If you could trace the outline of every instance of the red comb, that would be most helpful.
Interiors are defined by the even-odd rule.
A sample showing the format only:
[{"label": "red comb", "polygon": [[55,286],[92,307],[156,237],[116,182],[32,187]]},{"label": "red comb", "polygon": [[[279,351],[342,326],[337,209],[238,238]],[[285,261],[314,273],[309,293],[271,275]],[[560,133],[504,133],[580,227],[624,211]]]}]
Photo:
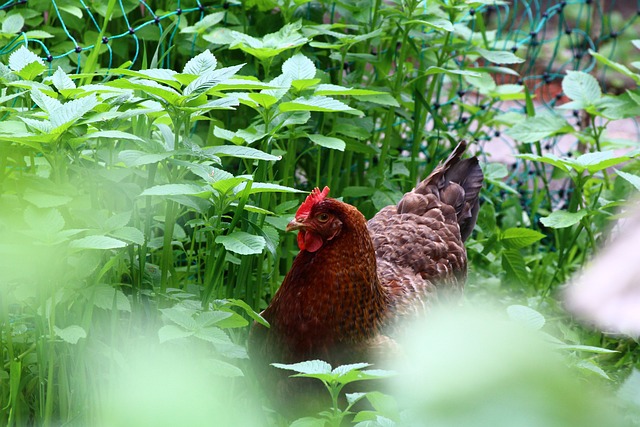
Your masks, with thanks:
[{"label": "red comb", "polygon": [[308,216],[312,208],[315,204],[320,202],[324,200],[330,191],[329,187],[325,186],[321,192],[317,186],[305,200],[296,213],[296,218],[303,216]]}]

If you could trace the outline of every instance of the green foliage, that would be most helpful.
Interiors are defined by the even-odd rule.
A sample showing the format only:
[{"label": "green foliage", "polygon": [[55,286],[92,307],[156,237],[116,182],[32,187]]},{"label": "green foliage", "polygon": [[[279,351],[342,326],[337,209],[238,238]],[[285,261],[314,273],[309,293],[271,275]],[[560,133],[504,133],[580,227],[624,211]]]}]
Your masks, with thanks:
[{"label": "green foliage", "polygon": [[[617,151],[635,145],[606,137],[609,122],[640,115],[638,86],[610,95],[590,73],[568,72],[561,85],[570,101],[552,110],[537,109],[529,87],[514,83],[525,57],[506,36],[501,37],[481,8],[491,2],[369,2],[247,1],[186,21],[186,13],[200,13],[194,3],[185,2],[182,19],[173,1],[153,4],[162,13],[159,27],[133,23],[140,45],[112,43],[114,36],[130,31],[122,15],[137,9],[139,2],[93,4],[89,7],[106,23],[96,29],[84,9],[71,0],[58,2],[59,16],[46,1],[0,13],[0,39],[9,43],[0,54],[0,320],[0,425],[152,425],[201,424],[215,418],[232,425],[252,425],[264,416],[250,396],[255,384],[247,367],[244,345],[249,322],[267,323],[258,313],[273,295],[295,256],[294,239],[283,231],[305,193],[313,187],[326,185],[368,216],[397,200],[435,166],[460,138],[485,142],[498,128],[517,141],[518,159],[535,172],[530,180],[513,186],[508,168],[498,163],[483,163],[486,181],[476,234],[468,242],[470,295],[499,295],[512,319],[546,335],[566,363],[582,373],[585,381],[620,383],[619,398],[632,414],[636,407],[637,372],[626,375],[638,363],[637,342],[584,330],[570,321],[553,291],[568,280],[601,245],[615,211],[639,186],[638,150]],[[293,422],[295,426],[339,425],[352,421],[356,426],[397,425],[403,402],[378,392],[341,395],[346,384],[388,376],[365,363],[334,368],[315,361],[277,366],[323,382],[333,401],[331,409]],[[81,52],[46,60],[42,43],[20,44],[19,33],[31,40],[53,40],[62,51],[75,51],[64,31],[77,32]],[[568,134],[581,143],[580,153],[558,156],[542,149],[545,140]],[[593,59],[637,84],[640,75],[628,67],[592,50]],[[468,367],[480,360],[470,347],[453,359]],[[550,197],[558,182],[569,183],[562,207]],[[499,104],[524,101],[525,111],[499,111]],[[583,126],[575,126],[564,112],[568,109],[584,114]],[[367,401],[368,410],[353,409]]]}]

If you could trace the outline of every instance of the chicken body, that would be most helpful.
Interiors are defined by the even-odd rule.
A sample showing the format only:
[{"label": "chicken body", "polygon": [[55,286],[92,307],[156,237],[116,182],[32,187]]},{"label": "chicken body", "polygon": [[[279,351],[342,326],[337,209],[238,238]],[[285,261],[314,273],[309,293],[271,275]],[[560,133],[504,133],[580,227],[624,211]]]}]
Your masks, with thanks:
[{"label": "chicken body", "polygon": [[462,141],[443,165],[438,167],[413,190],[404,196],[398,205],[384,208],[368,222],[355,207],[327,197],[328,187],[321,193],[317,188],[301,206],[287,230],[299,230],[298,241],[301,251],[267,309],[261,314],[270,324],[270,329],[255,323],[248,339],[249,354],[258,370],[259,379],[282,411],[315,400],[310,396],[327,392],[315,389],[313,380],[287,378],[288,374],[267,365],[274,362],[291,363],[315,359],[325,360],[334,366],[350,363],[378,361],[394,352],[393,330],[401,320],[419,315],[436,299],[442,289],[447,293],[460,293],[466,277],[466,252],[463,243],[474,227],[478,209],[478,195],[482,184],[483,176],[476,158],[460,160],[467,144]]}]

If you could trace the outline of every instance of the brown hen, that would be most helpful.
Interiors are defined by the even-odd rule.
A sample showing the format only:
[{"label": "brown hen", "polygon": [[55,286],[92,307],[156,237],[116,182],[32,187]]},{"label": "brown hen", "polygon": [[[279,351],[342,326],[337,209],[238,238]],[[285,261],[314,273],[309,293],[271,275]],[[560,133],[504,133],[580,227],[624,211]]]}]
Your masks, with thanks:
[{"label": "brown hen", "polygon": [[328,197],[329,188],[316,189],[309,195],[287,227],[287,231],[298,230],[299,253],[281,286],[262,315],[270,324],[270,329],[255,323],[249,337],[248,348],[260,381],[281,412],[294,414],[297,409],[312,410],[313,394],[325,393],[311,380],[288,378],[288,373],[269,366],[272,362],[291,363],[321,358],[334,366],[350,363],[379,361],[394,352],[394,330],[398,321],[418,315],[443,293],[459,294],[465,281],[467,266],[464,242],[474,228],[479,206],[478,197],[484,177],[475,157],[461,160],[467,145],[463,140],[443,164],[439,166],[413,190],[405,195],[397,205],[384,208],[369,221],[353,206]]}]

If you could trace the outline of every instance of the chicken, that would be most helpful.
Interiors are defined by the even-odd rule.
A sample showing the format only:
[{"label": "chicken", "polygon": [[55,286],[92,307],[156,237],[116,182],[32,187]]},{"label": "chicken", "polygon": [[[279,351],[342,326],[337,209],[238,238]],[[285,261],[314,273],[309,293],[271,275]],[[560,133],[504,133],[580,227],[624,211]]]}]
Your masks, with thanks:
[{"label": "chicken", "polygon": [[314,384],[308,379],[287,379],[288,373],[269,366],[272,362],[291,363],[315,359],[325,360],[334,366],[351,363],[376,361],[395,351],[394,330],[400,321],[420,314],[439,297],[441,288],[447,293],[460,294],[466,277],[467,264],[464,243],[474,227],[479,207],[478,197],[484,177],[475,157],[461,160],[467,144],[463,140],[443,164],[439,166],[412,191],[404,195],[398,205],[385,207],[369,221],[353,206],[328,197],[329,188],[315,189],[304,201],[287,227],[287,231],[299,230],[297,239],[300,251],[279,289],[262,315],[270,324],[270,329],[255,323],[250,333],[248,344],[249,355],[257,368],[257,376],[281,410],[287,411],[299,404],[310,402]]}]

